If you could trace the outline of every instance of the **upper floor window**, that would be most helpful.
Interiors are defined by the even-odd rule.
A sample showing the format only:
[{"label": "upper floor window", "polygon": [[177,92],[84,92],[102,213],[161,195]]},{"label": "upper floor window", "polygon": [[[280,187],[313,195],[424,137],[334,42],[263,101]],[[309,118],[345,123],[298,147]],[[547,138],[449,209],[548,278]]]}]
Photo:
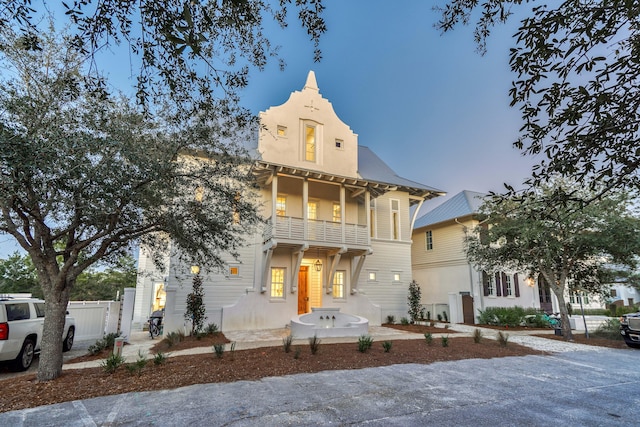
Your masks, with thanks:
[{"label": "upper floor window", "polygon": [[340,139],[336,139],[335,141],[335,145],[336,149],[343,149],[344,147],[344,141]]},{"label": "upper floor window", "polygon": [[313,201],[309,201],[307,207],[307,218],[311,220],[317,220],[318,202],[314,201]]},{"label": "upper floor window", "polygon": [[333,202],[332,211],[332,218],[333,222],[341,222],[342,217],[341,214],[341,206],[339,202]]},{"label": "upper floor window", "polygon": [[287,200],[286,196],[282,196],[278,195],[276,199],[276,215],[279,216],[286,216],[286,200]]},{"label": "upper floor window", "polygon": [[496,294],[495,280],[493,275],[491,274],[485,274],[486,286],[486,292],[487,296],[495,296]]},{"label": "upper floor window", "polygon": [[277,128],[277,136],[279,137],[283,137],[287,136],[287,128],[286,126],[278,125]]},{"label": "upper floor window", "polygon": [[426,250],[433,250],[433,235],[432,230],[427,230],[425,234],[425,238]]},{"label": "upper floor window", "polygon": [[377,281],[377,273],[374,271],[368,271],[368,281],[373,282]]},{"label": "upper floor window", "polygon": [[392,281],[395,283],[399,283],[401,280],[401,273],[396,271],[394,272],[392,272]]},{"label": "upper floor window", "polygon": [[240,269],[238,265],[230,265],[229,268],[228,273],[229,277],[239,277],[240,275]]},{"label": "upper floor window", "polygon": [[613,297],[617,297],[617,290],[615,289],[611,289],[610,292],[610,296]]},{"label": "upper floor window", "polygon": [[317,140],[316,133],[316,126],[306,125],[305,128],[305,161],[316,162],[316,138]]},{"label": "upper floor window", "polygon": [[392,231],[391,235],[393,240],[400,240],[400,221],[399,204],[399,200],[395,199],[390,200],[391,206],[391,223]]},{"label": "upper floor window", "polygon": [[508,274],[505,274],[503,279],[505,283],[504,284],[506,296],[513,296],[512,276]]},{"label": "upper floor window", "polygon": [[375,239],[377,230],[376,229],[376,201],[377,200],[373,199],[370,202],[370,237]]},{"label": "upper floor window", "polygon": [[285,268],[275,267],[271,267],[271,290],[270,294],[271,298],[278,299],[284,299],[285,272]]},{"label": "upper floor window", "polygon": [[333,298],[340,299],[345,299],[345,281],[346,271],[342,270],[338,270],[334,272],[333,291]]}]

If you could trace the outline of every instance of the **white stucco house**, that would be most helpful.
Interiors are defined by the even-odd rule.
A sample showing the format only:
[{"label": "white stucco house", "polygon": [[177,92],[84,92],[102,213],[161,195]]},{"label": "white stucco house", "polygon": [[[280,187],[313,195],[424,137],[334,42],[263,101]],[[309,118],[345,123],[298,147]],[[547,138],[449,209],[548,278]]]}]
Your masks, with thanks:
[{"label": "white stucco house", "polygon": [[[204,286],[208,323],[215,323],[223,330],[283,328],[292,317],[318,307],[339,307],[341,312],[364,316],[371,325],[379,325],[389,315],[406,316],[408,284],[412,281],[411,240],[415,215],[423,201],[445,194],[439,190],[398,176],[372,150],[359,144],[358,137],[336,114],[331,103],[320,94],[314,73],[310,72],[302,89],[292,93],[286,102],[260,113],[261,125],[257,139],[255,173],[261,197],[261,213],[266,220],[266,228],[249,237],[239,259],[229,258],[225,271],[200,271]],[[133,323],[141,328],[153,310],[165,308],[165,332],[183,327],[186,295],[191,291],[191,277],[188,266],[180,265],[178,259],[166,256],[166,272],[157,272],[142,248],[140,254]]]}]

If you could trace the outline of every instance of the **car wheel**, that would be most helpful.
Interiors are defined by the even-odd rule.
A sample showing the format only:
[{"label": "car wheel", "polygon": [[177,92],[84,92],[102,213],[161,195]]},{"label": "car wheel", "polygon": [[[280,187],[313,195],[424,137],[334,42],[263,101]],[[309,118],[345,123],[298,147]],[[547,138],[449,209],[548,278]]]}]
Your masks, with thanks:
[{"label": "car wheel", "polygon": [[69,328],[67,335],[63,342],[63,351],[70,351],[72,347],[74,340],[75,333],[75,329],[73,326]]},{"label": "car wheel", "polygon": [[34,343],[32,339],[25,339],[21,350],[14,362],[14,366],[17,371],[26,371],[31,366],[34,356]]}]

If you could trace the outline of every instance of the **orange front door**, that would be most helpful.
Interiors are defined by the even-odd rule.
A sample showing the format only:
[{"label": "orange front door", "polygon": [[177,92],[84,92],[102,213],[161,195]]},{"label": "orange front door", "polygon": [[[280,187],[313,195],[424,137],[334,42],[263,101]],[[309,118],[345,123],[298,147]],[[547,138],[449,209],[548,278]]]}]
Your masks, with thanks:
[{"label": "orange front door", "polygon": [[301,266],[299,271],[298,278],[298,314],[303,314],[308,312],[309,301],[308,292],[308,266]]}]

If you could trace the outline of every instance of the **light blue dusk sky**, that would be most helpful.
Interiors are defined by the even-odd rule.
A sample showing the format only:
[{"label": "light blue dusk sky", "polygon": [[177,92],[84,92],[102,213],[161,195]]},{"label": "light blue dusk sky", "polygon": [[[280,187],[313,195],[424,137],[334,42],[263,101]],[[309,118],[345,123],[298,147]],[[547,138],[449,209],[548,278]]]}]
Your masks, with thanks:
[{"label": "light blue dusk sky", "polygon": [[[504,181],[518,188],[530,172],[534,160],[520,155],[511,145],[517,136],[520,123],[518,110],[509,107],[508,91],[514,76],[508,70],[508,50],[514,43],[511,36],[516,30],[516,22],[498,28],[489,40],[487,54],[483,57],[476,52],[471,27],[462,27],[443,35],[433,27],[439,16],[432,8],[436,2],[414,0],[395,3],[379,0],[325,0],[325,17],[328,29],[321,39],[322,62],[313,63],[313,47],[306,34],[292,18],[290,28],[284,31],[275,28],[268,34],[275,43],[281,45],[281,52],[288,65],[282,72],[274,61],[263,73],[252,69],[249,87],[242,92],[243,104],[255,114],[286,101],[290,93],[303,87],[309,70],[314,70],[321,94],[331,102],[337,114],[359,137],[359,144],[368,146],[401,176],[446,191],[448,198],[465,189],[481,192],[502,191]],[[110,64],[110,68],[105,70],[113,84],[128,92],[132,83],[128,53],[120,48],[114,58],[99,65]],[[12,240],[6,236],[0,236],[0,258],[16,249]],[[440,204],[445,198],[438,198],[423,205],[421,214]]]}]

